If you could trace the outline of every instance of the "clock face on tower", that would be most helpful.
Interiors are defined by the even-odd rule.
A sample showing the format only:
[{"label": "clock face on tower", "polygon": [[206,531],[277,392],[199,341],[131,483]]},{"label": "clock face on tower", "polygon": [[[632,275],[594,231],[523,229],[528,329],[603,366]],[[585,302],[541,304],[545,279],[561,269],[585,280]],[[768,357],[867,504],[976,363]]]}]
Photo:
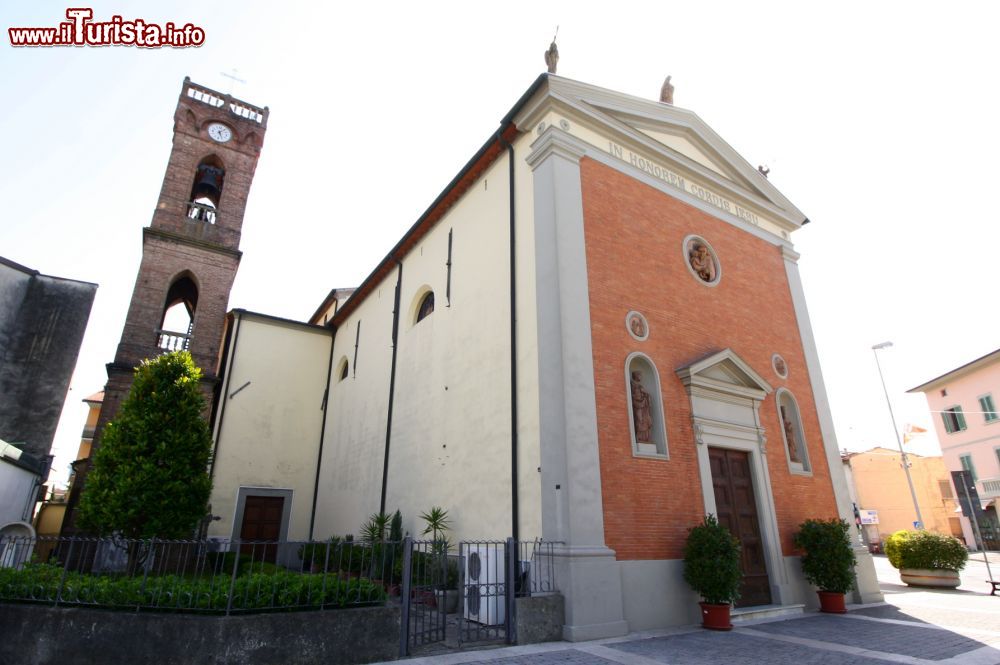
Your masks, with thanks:
[{"label": "clock face on tower", "polygon": [[213,123],[208,126],[208,133],[211,138],[216,141],[222,143],[228,142],[232,137],[232,131],[227,126],[220,123]]}]

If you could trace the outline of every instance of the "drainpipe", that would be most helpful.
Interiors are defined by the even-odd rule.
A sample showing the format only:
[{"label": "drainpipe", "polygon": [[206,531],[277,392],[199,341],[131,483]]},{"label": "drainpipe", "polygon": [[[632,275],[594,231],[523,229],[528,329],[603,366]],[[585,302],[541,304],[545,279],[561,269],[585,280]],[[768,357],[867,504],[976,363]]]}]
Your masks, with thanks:
[{"label": "drainpipe", "polygon": [[332,368],[332,361],[334,354],[334,345],[336,336],[337,328],[333,328],[331,338],[326,387],[324,392],[321,410],[323,412],[316,467],[316,472],[310,519],[309,532],[309,539],[311,542],[314,538],[314,528],[321,468],[325,435],[325,429],[327,420]]},{"label": "drainpipe", "polygon": [[235,331],[233,335],[233,345],[228,360],[229,368],[224,374],[226,377],[224,386],[220,381],[221,391],[217,399],[217,404],[221,402],[219,409],[218,424],[209,475],[210,481],[214,480],[214,471],[222,436],[225,408],[228,401],[228,393],[229,379],[234,368],[241,322],[242,318],[239,311],[234,311],[235,325]]},{"label": "drainpipe", "polygon": [[398,335],[400,312],[401,286],[403,270],[402,262],[397,259],[397,283],[395,289],[392,334],[392,351],[388,405],[384,461],[380,505],[380,513],[385,515],[386,507],[387,478],[388,474],[394,396],[398,343]]},{"label": "drainpipe", "polygon": [[513,146],[502,138],[502,129],[498,131],[499,144],[507,149],[509,172],[509,251],[510,304],[511,394],[511,502],[512,538],[516,546],[519,539],[518,457],[517,365],[516,278],[516,258],[515,229],[516,223],[515,200],[515,167]]}]

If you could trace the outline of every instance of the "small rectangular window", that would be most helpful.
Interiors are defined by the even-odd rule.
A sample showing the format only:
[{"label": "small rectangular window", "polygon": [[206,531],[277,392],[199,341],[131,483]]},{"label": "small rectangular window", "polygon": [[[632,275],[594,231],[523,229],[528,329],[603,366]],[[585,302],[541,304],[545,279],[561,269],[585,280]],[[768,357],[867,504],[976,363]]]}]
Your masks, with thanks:
[{"label": "small rectangular window", "polygon": [[948,480],[939,480],[939,486],[940,492],[943,499],[953,499],[953,494],[951,486],[951,482]]},{"label": "small rectangular window", "polygon": [[972,460],[971,455],[961,455],[959,459],[963,469],[969,473],[972,478],[973,482],[976,482],[978,479]]},{"label": "small rectangular window", "polygon": [[957,405],[943,411],[941,415],[947,433],[953,433],[966,430],[966,424],[961,406]]},{"label": "small rectangular window", "polygon": [[992,422],[998,420],[1000,417],[998,414],[991,394],[987,394],[979,398],[979,403],[984,415],[985,422]]}]

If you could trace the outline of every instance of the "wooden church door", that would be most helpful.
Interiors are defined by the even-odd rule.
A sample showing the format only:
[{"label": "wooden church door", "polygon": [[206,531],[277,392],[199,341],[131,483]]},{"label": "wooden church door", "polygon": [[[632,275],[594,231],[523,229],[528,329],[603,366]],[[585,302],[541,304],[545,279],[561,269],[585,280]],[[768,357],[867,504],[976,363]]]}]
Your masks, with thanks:
[{"label": "wooden church door", "polygon": [[761,536],[750,465],[749,452],[710,447],[709,455],[718,521],[739,538],[742,546],[741,566],[744,576],[740,591],[741,597],[735,603],[736,608],[771,604],[770,585],[765,560],[764,545]]}]

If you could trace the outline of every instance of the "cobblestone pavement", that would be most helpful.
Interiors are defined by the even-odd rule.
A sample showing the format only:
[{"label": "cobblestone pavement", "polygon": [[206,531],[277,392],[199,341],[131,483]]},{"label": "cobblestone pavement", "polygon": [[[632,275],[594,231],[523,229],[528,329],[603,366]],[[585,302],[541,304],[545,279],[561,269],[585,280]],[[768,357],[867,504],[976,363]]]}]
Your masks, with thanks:
[{"label": "cobblestone pavement", "polygon": [[881,557],[875,557],[876,568],[886,603],[850,607],[847,615],[828,615],[812,612],[787,618],[741,623],[731,632],[712,632],[693,627],[634,634],[621,638],[578,643],[559,642],[479,651],[443,654],[405,661],[411,665],[477,663],[496,665],[704,665],[722,663],[737,665],[775,664],[780,665],[869,665],[888,662],[915,665],[1000,665],[1000,596],[990,596],[984,568],[963,571],[963,585],[957,590],[914,589],[899,583],[897,572]]}]

